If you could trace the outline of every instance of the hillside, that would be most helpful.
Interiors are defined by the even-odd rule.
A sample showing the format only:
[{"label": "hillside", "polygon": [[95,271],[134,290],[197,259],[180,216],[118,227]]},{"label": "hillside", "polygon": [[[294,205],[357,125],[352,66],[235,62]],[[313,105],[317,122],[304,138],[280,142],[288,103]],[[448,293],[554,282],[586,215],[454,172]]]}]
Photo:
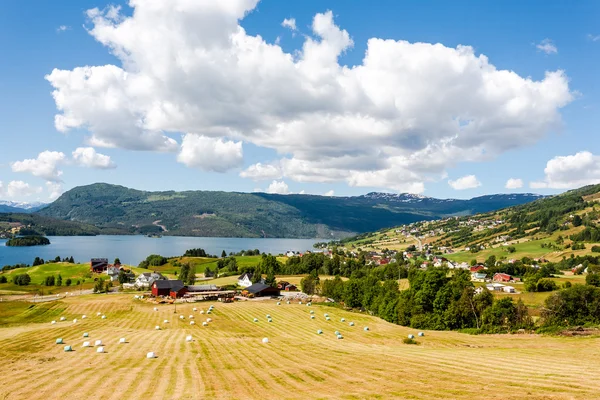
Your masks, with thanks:
[{"label": "hillside", "polygon": [[600,185],[591,185],[551,197],[543,198],[533,202],[496,211],[477,214],[470,216],[446,218],[442,220],[409,224],[362,235],[345,241],[346,246],[360,247],[364,249],[386,249],[404,250],[413,245],[417,248],[422,247],[436,253],[445,255],[448,259],[460,262],[474,260],[481,262],[493,255],[498,259],[520,259],[524,257],[546,259],[550,261],[560,261],[565,257],[578,256],[592,253],[592,247],[599,245],[600,239],[599,223],[600,219],[598,199],[600,199]]},{"label": "hillside", "polygon": [[484,196],[468,200],[442,200],[406,194],[395,195],[376,193],[353,197],[333,197],[309,195],[283,195],[260,193],[233,193],[213,191],[157,192],[140,191],[119,186],[99,183],[75,188],[67,192],[39,213],[43,215],[64,220],[77,221],[105,228],[118,228],[143,233],[162,232],[169,235],[232,237],[330,238],[341,237],[391,226],[441,218],[453,215],[466,215],[534,201],[539,195],[519,194]]},{"label": "hillside", "polygon": [[75,221],[67,221],[36,214],[8,213],[0,213],[0,237],[9,237],[13,234],[30,235],[59,236],[91,236],[101,234],[127,234],[128,232],[122,228],[112,229],[99,228],[95,226]]},{"label": "hillside", "polygon": [[48,204],[38,202],[32,203],[20,202],[6,201],[0,200],[0,213],[30,213],[35,212],[42,208]]}]

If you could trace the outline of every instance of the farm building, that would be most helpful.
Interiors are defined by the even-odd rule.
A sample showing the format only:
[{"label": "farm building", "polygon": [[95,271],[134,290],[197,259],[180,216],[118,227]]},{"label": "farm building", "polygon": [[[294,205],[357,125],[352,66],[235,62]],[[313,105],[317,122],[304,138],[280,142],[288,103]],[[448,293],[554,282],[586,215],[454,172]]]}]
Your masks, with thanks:
[{"label": "farm building", "polygon": [[157,272],[146,272],[148,273],[143,273],[139,275],[135,281],[135,286],[139,288],[149,288],[155,280],[164,280],[168,279],[161,274]]},{"label": "farm building", "polygon": [[485,266],[481,265],[476,265],[469,268],[471,273],[479,272],[483,270],[485,270]]},{"label": "farm building", "polygon": [[238,285],[242,287],[248,287],[252,285],[252,280],[253,274],[251,273],[245,273],[238,277]]},{"label": "farm building", "polygon": [[285,286],[284,290],[287,291],[297,291],[297,286],[293,284],[289,284]]},{"label": "farm building", "polygon": [[270,286],[263,283],[255,283],[242,291],[243,295],[251,297],[268,296],[277,296],[280,294],[280,290],[276,288]]},{"label": "farm building", "polygon": [[516,293],[516,291],[514,287],[510,286],[506,285],[508,286],[505,286],[501,289],[506,293]]},{"label": "farm building", "polygon": [[90,271],[93,272],[97,273],[101,273],[107,270],[109,265],[108,263],[108,259],[106,258],[92,258],[90,262]]},{"label": "farm building", "polygon": [[290,283],[286,281],[279,281],[277,284],[277,288],[281,290],[285,290],[285,289]]},{"label": "farm building", "polygon": [[181,297],[187,292],[187,288],[186,288],[181,280],[157,280],[152,283],[152,294],[157,297],[160,296],[169,296],[173,298]]},{"label": "farm building", "polygon": [[215,285],[211,284],[207,284],[205,285],[188,285],[187,288],[187,292],[190,294],[208,292],[212,292],[217,291],[220,289]]},{"label": "farm building", "polygon": [[483,273],[476,272],[471,274],[471,280],[473,281],[484,282],[486,279],[487,275],[484,273]]},{"label": "farm building", "polygon": [[495,273],[493,277],[493,281],[498,282],[510,282],[512,279],[510,275],[503,273]]}]

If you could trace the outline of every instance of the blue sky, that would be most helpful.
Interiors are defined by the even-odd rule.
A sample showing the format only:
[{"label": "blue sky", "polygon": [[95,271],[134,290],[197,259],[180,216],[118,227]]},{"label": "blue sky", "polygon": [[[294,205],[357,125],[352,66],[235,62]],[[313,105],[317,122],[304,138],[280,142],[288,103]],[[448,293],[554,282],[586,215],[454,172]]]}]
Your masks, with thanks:
[{"label": "blue sky", "polygon": [[[364,2],[330,1],[261,1],[254,7],[251,0],[238,1],[247,13],[239,22],[248,38],[259,35],[268,46],[280,46],[300,72],[294,72],[280,55],[250,55],[252,62],[264,62],[264,68],[243,70],[244,66],[218,65],[224,55],[241,50],[226,43],[231,33],[221,26],[235,23],[241,10],[204,9],[172,16],[173,3],[144,21],[124,2],[86,1],[70,2],[23,1],[8,0],[0,13],[0,118],[2,132],[0,150],[0,199],[43,201],[75,186],[104,181],[145,190],[199,190],[303,192],[316,194],[357,195],[372,191],[412,191],[435,197],[467,198],[489,193],[510,192],[554,193],[600,180],[599,136],[596,132],[600,122],[600,88],[597,77],[600,54],[600,2],[562,2],[382,1],[368,8]],[[77,67],[114,65],[130,76],[138,74],[162,89],[134,96],[130,86],[114,100],[120,108],[132,106],[137,123],[118,111],[93,109],[109,91],[95,87],[80,89],[75,77],[44,79],[55,69],[71,72]],[[469,100],[470,95],[486,88],[478,71],[446,75],[450,61],[473,63],[482,54],[497,71],[514,71],[516,81],[498,73],[494,80],[501,89],[531,80],[541,86],[507,93],[505,105],[520,104],[520,115],[499,112],[495,97],[490,93]],[[333,88],[331,96],[313,95],[344,74],[331,70],[329,54],[339,52],[334,69],[361,67],[371,38],[405,41],[397,56],[379,55],[394,66],[386,78],[373,68],[353,77],[352,85]],[[443,115],[450,107],[460,121],[471,119],[473,131],[452,133]],[[120,25],[130,18],[136,19],[136,32],[94,30],[101,22]],[[179,54],[172,49],[181,42],[169,17],[186,24],[190,39]],[[154,48],[135,39],[155,29],[166,31]],[[416,59],[431,67],[421,74],[398,65]],[[369,81],[367,101],[353,99],[355,85]],[[559,83],[543,85],[546,72],[564,71]],[[308,64],[309,50],[302,50],[307,40],[323,45]],[[51,92],[56,89],[66,98],[66,109],[59,110]],[[75,118],[62,129],[55,124],[56,114]],[[120,56],[98,41],[123,47],[130,56]],[[321,36],[313,24],[320,13],[323,32],[334,32],[331,37]],[[201,60],[184,58],[199,48],[207,54]],[[417,48],[414,43],[443,44],[443,52],[430,47]],[[460,45],[473,47],[472,58],[456,51]],[[396,110],[377,106],[395,97]],[[119,17],[112,15],[109,6],[122,6]],[[510,178],[522,180],[522,185],[505,186]],[[176,114],[163,114],[173,104],[180,109]],[[139,137],[151,131],[147,144],[141,145]],[[312,94],[294,95],[309,86]],[[517,126],[504,140],[504,129]],[[370,116],[363,126],[355,118]],[[148,103],[161,104],[160,114]],[[270,165],[269,172],[252,167]],[[119,81],[110,91],[126,86]],[[429,117],[423,105],[432,104]],[[139,121],[150,124],[138,130]],[[99,8],[97,16],[86,10]],[[381,122],[391,124],[378,131]],[[165,134],[172,142],[160,142]],[[210,20],[223,20],[212,27]],[[459,89],[452,93],[453,81]]]}]

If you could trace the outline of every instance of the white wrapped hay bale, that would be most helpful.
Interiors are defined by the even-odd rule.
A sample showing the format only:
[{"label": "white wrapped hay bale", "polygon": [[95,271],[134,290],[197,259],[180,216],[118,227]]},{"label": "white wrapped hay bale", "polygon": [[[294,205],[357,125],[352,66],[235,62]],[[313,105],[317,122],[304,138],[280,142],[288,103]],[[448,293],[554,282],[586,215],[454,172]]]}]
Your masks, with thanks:
[{"label": "white wrapped hay bale", "polygon": [[104,347],[100,346],[102,347],[98,347],[96,351],[98,353],[104,353]]},{"label": "white wrapped hay bale", "polygon": [[156,354],[153,352],[148,352],[146,356],[146,358],[150,359],[157,358]]},{"label": "white wrapped hay bale", "polygon": [[82,345],[82,347],[91,347],[90,342],[88,341],[84,341]]},{"label": "white wrapped hay bale", "polygon": [[126,342],[126,338],[120,338],[119,343],[121,344],[125,344]]},{"label": "white wrapped hay bale", "polygon": [[192,335],[188,335],[187,337],[186,335],[186,342],[192,342],[193,340],[193,339]]},{"label": "white wrapped hay bale", "polygon": [[262,343],[266,344],[269,343],[269,339],[265,337],[265,338],[262,339]]}]

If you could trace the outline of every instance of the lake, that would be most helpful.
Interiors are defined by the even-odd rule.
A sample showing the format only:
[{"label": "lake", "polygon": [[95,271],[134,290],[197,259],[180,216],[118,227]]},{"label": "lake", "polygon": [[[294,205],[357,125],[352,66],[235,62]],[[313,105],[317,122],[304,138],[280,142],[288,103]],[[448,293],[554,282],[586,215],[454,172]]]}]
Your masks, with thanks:
[{"label": "lake", "polygon": [[108,258],[111,263],[117,256],[123,264],[137,265],[150,254],[159,254],[166,257],[182,255],[187,249],[196,248],[203,248],[207,253],[220,256],[223,249],[227,253],[250,249],[258,249],[262,252],[274,254],[284,253],[289,250],[302,252],[313,249],[312,245],[320,240],[316,239],[285,239],[263,238],[221,238],[165,236],[161,238],[150,238],[143,236],[117,236],[103,235],[101,236],[66,236],[56,237],[48,236],[51,245],[26,247],[10,247],[5,245],[6,239],[0,239],[0,267],[20,263],[32,264],[35,257],[40,257],[46,260],[60,256],[61,258],[73,256],[76,262],[88,262],[92,258]]}]

